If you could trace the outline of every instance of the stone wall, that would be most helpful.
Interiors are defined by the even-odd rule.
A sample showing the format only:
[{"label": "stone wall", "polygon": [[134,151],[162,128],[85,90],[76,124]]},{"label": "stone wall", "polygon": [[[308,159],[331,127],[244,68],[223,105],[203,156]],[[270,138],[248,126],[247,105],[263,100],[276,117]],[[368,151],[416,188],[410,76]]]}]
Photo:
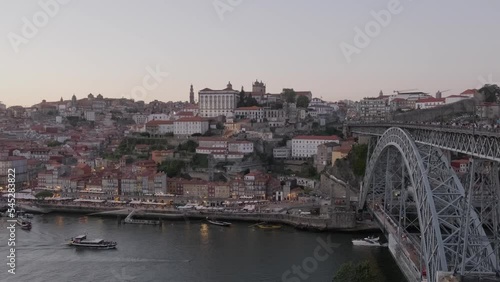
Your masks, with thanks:
[{"label": "stone wall", "polygon": [[392,117],[394,121],[411,122],[409,121],[418,122],[440,121],[442,120],[447,121],[452,118],[464,114],[469,113],[473,113],[475,106],[478,102],[478,100],[474,98],[475,99],[468,99],[430,109],[419,109],[403,113],[396,114]]}]

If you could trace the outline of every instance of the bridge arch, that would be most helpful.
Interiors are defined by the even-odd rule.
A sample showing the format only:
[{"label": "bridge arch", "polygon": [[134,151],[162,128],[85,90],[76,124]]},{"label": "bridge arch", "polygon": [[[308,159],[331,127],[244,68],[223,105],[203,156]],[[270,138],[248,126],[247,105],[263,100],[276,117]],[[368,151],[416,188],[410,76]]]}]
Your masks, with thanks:
[{"label": "bridge arch", "polygon": [[368,162],[360,195],[359,207],[361,210],[368,201],[374,207],[379,207],[392,221],[398,230],[403,229],[403,234],[409,226],[401,221],[406,221],[406,215],[412,209],[416,215],[414,226],[418,224],[420,237],[420,255],[427,270],[429,281],[436,281],[435,276],[438,271],[466,273],[475,272],[495,272],[498,266],[491,243],[489,241],[475,211],[466,205],[465,191],[455,172],[451,169],[449,162],[439,148],[415,143],[411,135],[401,128],[393,127],[386,130],[379,139]]}]

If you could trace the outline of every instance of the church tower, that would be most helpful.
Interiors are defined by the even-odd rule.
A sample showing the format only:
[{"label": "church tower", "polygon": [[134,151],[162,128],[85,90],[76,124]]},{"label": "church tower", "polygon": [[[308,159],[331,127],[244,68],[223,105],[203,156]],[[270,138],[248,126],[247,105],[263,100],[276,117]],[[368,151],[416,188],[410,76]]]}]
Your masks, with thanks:
[{"label": "church tower", "polygon": [[194,95],[193,85],[191,83],[190,90],[190,104],[195,104]]}]

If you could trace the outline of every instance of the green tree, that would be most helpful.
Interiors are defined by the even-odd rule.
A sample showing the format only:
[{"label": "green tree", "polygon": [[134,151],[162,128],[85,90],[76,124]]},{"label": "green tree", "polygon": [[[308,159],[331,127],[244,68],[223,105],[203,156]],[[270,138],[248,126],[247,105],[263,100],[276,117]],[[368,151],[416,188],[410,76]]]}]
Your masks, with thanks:
[{"label": "green tree", "polygon": [[351,261],[342,265],[333,278],[333,282],[363,282],[367,281],[374,282],[379,282],[383,281],[382,277],[377,269],[371,262],[367,261],[363,261],[357,264],[353,264]]},{"label": "green tree", "polygon": [[175,177],[180,176],[182,171],[185,167],[185,163],[183,161],[179,160],[166,160],[158,165],[158,171],[160,171],[166,173],[168,177]]},{"label": "green tree", "polygon": [[196,154],[192,159],[192,166],[196,168],[200,167],[203,168],[208,168],[208,155],[202,154]]},{"label": "green tree", "polygon": [[193,140],[189,140],[184,143],[178,145],[178,151],[185,151],[194,153],[195,152],[197,147],[198,147],[198,143]]},{"label": "green tree", "polygon": [[304,96],[300,96],[296,99],[296,103],[297,107],[306,108],[308,107],[310,102],[308,97]]},{"label": "green tree", "polygon": [[246,94],[244,91],[241,91],[239,95],[239,101],[238,99],[237,107],[248,107],[257,106],[259,105],[256,99],[251,96],[251,94],[247,95]]},{"label": "green tree", "polygon": [[482,88],[478,90],[480,93],[484,95],[485,102],[499,102],[500,100],[500,88],[499,86],[495,84],[491,85],[489,84],[487,84],[482,87]]},{"label": "green tree", "polygon": [[59,142],[55,140],[51,140],[53,141],[49,141],[47,144],[48,147],[54,147],[62,145],[64,143]]},{"label": "green tree", "polygon": [[352,165],[352,167],[353,171],[356,176],[362,176],[365,174],[366,164],[366,160],[368,152],[368,146],[365,144],[355,144],[357,145],[353,145],[351,152],[350,152],[348,157]]},{"label": "green tree", "polygon": [[287,102],[288,103],[295,103],[296,101],[296,94],[294,90],[292,89],[284,89],[282,94],[283,98],[283,100]]}]

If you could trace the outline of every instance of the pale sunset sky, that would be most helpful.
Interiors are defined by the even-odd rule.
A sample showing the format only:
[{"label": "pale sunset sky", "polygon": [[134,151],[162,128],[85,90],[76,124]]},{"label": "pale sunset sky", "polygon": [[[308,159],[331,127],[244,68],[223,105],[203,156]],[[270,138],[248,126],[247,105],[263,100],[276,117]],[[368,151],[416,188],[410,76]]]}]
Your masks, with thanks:
[{"label": "pale sunset sky", "polygon": [[[0,100],[8,106],[18,105],[27,106],[46,100],[70,99],[74,93],[79,99],[91,93],[111,97],[133,98],[132,90],[144,86],[145,76],[148,89],[143,101],[188,101],[191,82],[196,92],[204,88],[223,89],[230,80],[235,89],[251,90],[251,83],[257,79],[266,82],[268,93],[279,93],[284,88],[312,91],[313,95],[331,101],[343,99],[359,100],[364,97],[377,95],[381,89],[388,95],[395,90],[416,89],[433,94],[437,91],[451,89],[445,95],[456,94],[487,82],[500,83],[500,1],[430,0],[341,0],[117,0],[113,1],[85,0],[5,0],[0,3]],[[356,28],[364,30],[371,28],[368,44],[355,43]],[[156,82],[148,78],[147,67],[164,72]],[[346,58],[341,48],[341,44],[357,51]],[[376,22],[374,14],[387,15],[381,25]],[[48,8],[41,7],[47,2]]]}]

